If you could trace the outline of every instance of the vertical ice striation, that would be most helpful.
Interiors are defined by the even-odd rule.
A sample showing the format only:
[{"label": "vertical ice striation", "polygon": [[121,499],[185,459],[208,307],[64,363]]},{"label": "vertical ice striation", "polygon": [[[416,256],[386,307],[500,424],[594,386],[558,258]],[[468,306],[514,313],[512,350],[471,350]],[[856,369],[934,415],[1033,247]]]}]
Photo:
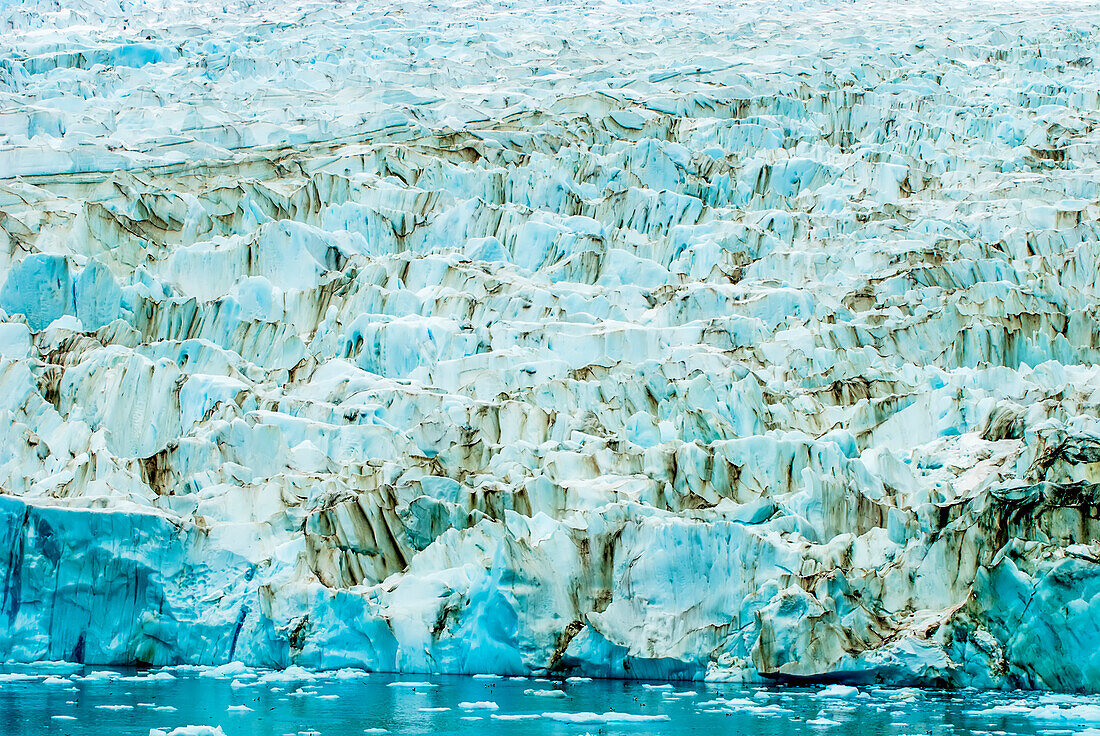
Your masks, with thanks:
[{"label": "vertical ice striation", "polygon": [[200,663],[445,672],[556,672],[623,677],[823,680],[1100,690],[1100,215],[1098,22],[1092,3],[698,3],[674,12],[663,2],[165,2],[0,3],[0,657],[112,663]]}]

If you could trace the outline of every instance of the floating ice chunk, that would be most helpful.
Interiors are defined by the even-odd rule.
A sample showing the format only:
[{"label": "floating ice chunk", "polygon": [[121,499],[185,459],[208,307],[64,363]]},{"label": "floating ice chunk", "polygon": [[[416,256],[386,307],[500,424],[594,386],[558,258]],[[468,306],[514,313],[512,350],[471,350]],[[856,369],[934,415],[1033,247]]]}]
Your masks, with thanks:
[{"label": "floating ice chunk", "polygon": [[[200,677],[220,679],[246,678],[253,678],[257,676],[247,666],[240,662],[235,661],[213,667],[201,669],[198,673]],[[292,667],[282,671],[285,673],[291,670],[298,670],[299,668]],[[295,679],[305,679],[299,677]]]},{"label": "floating ice chunk", "polygon": [[830,727],[840,725],[840,722],[824,717],[818,717],[818,718],[807,720],[806,724],[811,726],[820,727]]},{"label": "floating ice chunk", "polygon": [[496,710],[500,707],[496,702],[490,701],[467,701],[465,702],[460,702],[458,706],[460,709],[467,710]]},{"label": "floating ice chunk", "polygon": [[114,711],[118,711],[133,710],[134,706],[129,704],[102,704],[94,706],[96,709]]},{"label": "floating ice chunk", "polygon": [[263,683],[283,683],[314,680],[322,677],[318,673],[310,671],[295,665],[292,665],[284,669],[266,673],[258,678],[258,682]]},{"label": "floating ice chunk", "polygon": [[437,685],[429,682],[419,681],[396,681],[387,684],[387,687],[416,688],[430,688],[437,687]]},{"label": "floating ice chunk", "polygon": [[1053,705],[1041,705],[1029,711],[1026,715],[1037,720],[1052,721],[1063,721],[1077,723],[1100,723],[1100,705],[1094,704],[1083,704],[1063,708]]},{"label": "floating ice chunk", "polygon": [[77,716],[67,715],[52,715],[50,719],[57,720],[73,721],[77,720]]},{"label": "floating ice chunk", "polygon": [[1004,703],[993,706],[989,708],[967,711],[967,715],[974,716],[1030,715],[1037,708],[1033,704],[1026,701],[1015,701],[1011,703]]},{"label": "floating ice chunk", "polygon": [[116,680],[122,677],[121,673],[107,670],[100,670],[91,672],[78,679],[82,681],[90,682]]},{"label": "floating ice chunk", "polygon": [[1038,696],[1038,705],[1045,705],[1055,704],[1060,705],[1070,705],[1087,704],[1094,701],[1094,697],[1085,695],[1077,695],[1065,693],[1044,693]]},{"label": "floating ice chunk", "polygon": [[525,689],[524,694],[528,696],[539,697],[561,698],[568,697],[567,693],[565,691],[556,689]]},{"label": "floating ice chunk", "polygon": [[857,697],[860,693],[857,687],[839,684],[831,684],[814,695],[818,698],[827,698],[844,699]]},{"label": "floating ice chunk", "polygon": [[158,671],[137,675],[123,676],[116,679],[121,682],[138,682],[165,681],[176,680],[175,676],[169,672],[165,671]]},{"label": "floating ice chunk", "polygon": [[250,707],[242,704],[240,705],[232,705],[228,706],[227,710],[231,712],[249,712],[254,710]]},{"label": "floating ice chunk", "polygon": [[493,680],[502,679],[502,675],[490,673],[480,673],[472,675],[472,679],[481,680]]},{"label": "floating ice chunk", "polygon": [[372,673],[366,670],[351,668],[342,668],[330,673],[326,673],[328,676],[338,680],[345,680],[366,679],[371,677]]},{"label": "floating ice chunk", "polygon": [[541,714],[534,713],[520,714],[504,714],[492,713],[490,715],[491,719],[505,721],[519,721],[536,720],[544,716]]},{"label": "floating ice chunk", "polygon": [[225,736],[224,732],[220,726],[188,725],[173,729],[169,731],[158,729],[151,729],[148,736]]}]

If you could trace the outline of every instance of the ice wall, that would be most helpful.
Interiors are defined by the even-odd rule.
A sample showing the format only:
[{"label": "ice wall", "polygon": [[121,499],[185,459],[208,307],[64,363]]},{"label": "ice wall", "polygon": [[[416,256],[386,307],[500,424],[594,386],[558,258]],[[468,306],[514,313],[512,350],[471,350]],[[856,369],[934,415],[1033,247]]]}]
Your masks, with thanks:
[{"label": "ice wall", "polygon": [[1100,341],[1097,21],[1092,4],[699,3],[673,12],[666,3],[140,3],[0,3],[0,627],[0,656],[16,660],[283,665],[445,672],[563,672],[623,677],[826,680],[1100,690]]}]

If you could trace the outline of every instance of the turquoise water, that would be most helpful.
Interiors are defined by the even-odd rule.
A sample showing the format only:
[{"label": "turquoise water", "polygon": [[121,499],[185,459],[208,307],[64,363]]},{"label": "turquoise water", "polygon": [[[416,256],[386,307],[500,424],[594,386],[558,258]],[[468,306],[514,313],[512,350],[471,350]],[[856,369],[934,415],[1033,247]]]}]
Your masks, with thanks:
[{"label": "turquoise water", "polygon": [[[54,734],[69,736],[148,735],[151,729],[171,730],[186,725],[219,726],[227,736],[277,735],[346,736],[382,729],[395,734],[601,734],[750,734],[767,735],[836,734],[927,736],[953,734],[1072,734],[1084,731],[1100,709],[1100,699],[1020,693],[922,691],[865,688],[836,697],[823,696],[821,687],[791,688],[694,683],[657,684],[632,682],[363,675],[328,676],[263,682],[252,672],[212,677],[200,671],[131,671],[64,668],[50,671],[38,668],[0,677],[0,732],[7,736]],[[551,697],[537,691],[560,691],[565,695]]]}]

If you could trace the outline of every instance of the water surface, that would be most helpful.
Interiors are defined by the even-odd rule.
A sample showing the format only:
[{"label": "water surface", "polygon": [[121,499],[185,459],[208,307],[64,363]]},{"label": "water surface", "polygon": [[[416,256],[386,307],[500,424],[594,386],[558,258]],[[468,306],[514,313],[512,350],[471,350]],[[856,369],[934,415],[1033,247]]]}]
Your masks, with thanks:
[{"label": "water surface", "polygon": [[899,690],[873,687],[844,692],[837,689],[747,686],[730,684],[401,676],[347,672],[323,675],[174,669],[135,672],[117,668],[37,667],[5,670],[0,676],[0,731],[6,736],[130,736],[148,736],[151,729],[171,730],[184,725],[220,726],[227,736],[357,736],[383,729],[392,734],[540,734],[567,736],[586,734],[751,734],[762,736],[853,734],[860,736],[1074,734],[1100,727],[1100,697],[1027,693]]}]

